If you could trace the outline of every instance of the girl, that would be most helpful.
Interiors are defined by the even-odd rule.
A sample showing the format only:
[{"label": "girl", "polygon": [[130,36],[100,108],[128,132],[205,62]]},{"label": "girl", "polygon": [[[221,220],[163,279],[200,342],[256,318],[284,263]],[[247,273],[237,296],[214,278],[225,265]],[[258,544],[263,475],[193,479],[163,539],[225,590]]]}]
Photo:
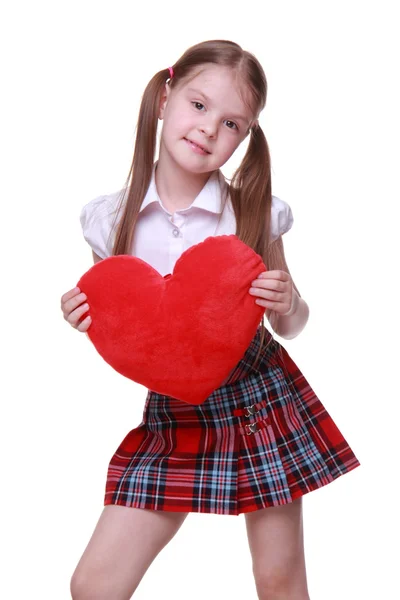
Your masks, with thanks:
[{"label": "girl", "polygon": [[[301,497],[359,466],[357,458],[293,360],[261,323],[245,354],[222,385],[203,404],[195,406],[148,390],[141,424],[127,434],[113,455],[108,468],[103,513],[70,581],[73,600],[88,598],[121,600],[131,597],[152,561],[178,530],[190,511],[236,515],[244,512],[258,599],[308,600],[303,538]],[[292,227],[293,219],[289,205],[271,194],[271,175],[269,149],[258,119],[266,103],[267,86],[264,71],[255,57],[230,41],[210,41],[190,47],[173,66],[157,72],[146,87],[141,103],[133,161],[126,183],[121,192],[95,198],[82,209],[81,220],[84,236],[92,248],[95,262],[112,255],[132,254],[148,262],[163,275],[171,273],[182,251],[210,236],[234,234],[260,254],[268,268],[248,290],[262,306],[274,332],[289,340],[300,333],[308,320],[308,306],[293,283],[284,255],[282,235]],[[76,288],[61,296],[63,316],[77,331],[86,332],[90,324],[90,300]],[[219,171],[243,141],[248,138],[248,149],[229,184]],[[158,160],[154,163],[158,119],[163,120]]]}]

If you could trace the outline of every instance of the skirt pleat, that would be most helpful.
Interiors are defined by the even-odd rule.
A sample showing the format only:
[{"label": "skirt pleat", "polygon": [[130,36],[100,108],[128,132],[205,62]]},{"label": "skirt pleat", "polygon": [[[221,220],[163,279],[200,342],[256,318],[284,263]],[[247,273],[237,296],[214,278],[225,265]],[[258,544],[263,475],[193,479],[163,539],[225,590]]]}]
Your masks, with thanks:
[{"label": "skirt pleat", "polygon": [[305,494],[329,483],[360,465],[358,460],[326,409],[284,347],[266,329],[266,340],[256,365],[252,366],[260,346],[261,326],[246,352],[222,386],[215,390],[202,405],[193,405],[149,390],[145,403],[142,422],[127,434],[113,455],[108,467],[104,503],[156,510],[211,513],[233,515],[288,503]]}]

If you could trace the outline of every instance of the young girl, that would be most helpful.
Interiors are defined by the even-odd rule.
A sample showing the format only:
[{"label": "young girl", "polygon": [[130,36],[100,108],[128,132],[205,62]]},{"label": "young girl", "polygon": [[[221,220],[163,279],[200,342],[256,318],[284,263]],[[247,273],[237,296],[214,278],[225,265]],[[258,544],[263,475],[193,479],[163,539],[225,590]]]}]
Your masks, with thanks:
[{"label": "young girl", "polygon": [[[73,600],[88,598],[122,600],[132,596],[150,564],[176,533],[190,511],[228,515],[244,513],[259,599],[308,600],[302,526],[302,496],[333,481],[361,464],[289,354],[261,323],[245,354],[222,385],[201,405],[192,405],[148,390],[141,424],[127,434],[112,457],[108,469],[103,513],[70,581]],[[95,262],[115,254],[132,254],[148,262],[163,275],[171,273],[182,252],[210,236],[235,234],[262,256],[268,269],[253,283],[249,292],[263,308],[273,331],[288,340],[301,333],[308,319],[308,306],[293,283],[284,255],[282,235],[292,227],[293,219],[289,205],[271,194],[270,158],[267,141],[257,119],[266,103],[267,85],[264,71],[255,57],[231,41],[209,41],[190,47],[175,64],[156,73],[145,89],[139,115],[134,155],[126,184],[120,192],[95,198],[82,209],[81,220],[84,236],[92,248]],[[62,296],[63,317],[77,330],[85,333],[90,325],[90,300],[75,287]],[[220,170],[242,142],[248,138],[248,149],[229,184]],[[160,142],[158,161],[154,162],[158,120],[164,120]]]}]

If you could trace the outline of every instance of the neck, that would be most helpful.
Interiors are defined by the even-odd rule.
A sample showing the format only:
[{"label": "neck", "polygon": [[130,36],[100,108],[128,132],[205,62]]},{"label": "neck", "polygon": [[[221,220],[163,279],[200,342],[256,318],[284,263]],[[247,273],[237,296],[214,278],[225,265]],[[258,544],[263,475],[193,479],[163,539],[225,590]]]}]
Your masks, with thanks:
[{"label": "neck", "polygon": [[193,202],[199,194],[210,177],[211,173],[193,173],[186,171],[168,157],[162,157],[160,152],[160,157],[157,163],[155,174],[155,181],[158,194],[163,205],[171,214],[177,210],[188,208]]}]

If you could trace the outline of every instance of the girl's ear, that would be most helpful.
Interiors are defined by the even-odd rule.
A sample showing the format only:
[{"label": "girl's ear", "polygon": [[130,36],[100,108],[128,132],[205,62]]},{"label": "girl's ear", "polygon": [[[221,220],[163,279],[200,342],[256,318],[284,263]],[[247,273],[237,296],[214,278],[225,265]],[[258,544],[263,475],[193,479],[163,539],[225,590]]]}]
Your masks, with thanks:
[{"label": "girl's ear", "polygon": [[167,84],[166,82],[164,90],[161,97],[159,114],[159,118],[161,121],[164,117],[165,110],[168,98],[171,91],[171,89],[168,82]]}]

